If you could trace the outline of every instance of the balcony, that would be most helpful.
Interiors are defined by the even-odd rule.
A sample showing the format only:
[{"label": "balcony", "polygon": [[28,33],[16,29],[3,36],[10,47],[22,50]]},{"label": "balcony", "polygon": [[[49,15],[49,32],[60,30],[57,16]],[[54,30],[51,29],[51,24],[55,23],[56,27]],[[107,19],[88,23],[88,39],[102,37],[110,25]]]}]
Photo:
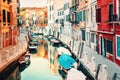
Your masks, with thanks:
[{"label": "balcony", "polygon": [[76,11],[77,11],[77,6],[72,6],[70,9],[70,13],[72,13]]}]

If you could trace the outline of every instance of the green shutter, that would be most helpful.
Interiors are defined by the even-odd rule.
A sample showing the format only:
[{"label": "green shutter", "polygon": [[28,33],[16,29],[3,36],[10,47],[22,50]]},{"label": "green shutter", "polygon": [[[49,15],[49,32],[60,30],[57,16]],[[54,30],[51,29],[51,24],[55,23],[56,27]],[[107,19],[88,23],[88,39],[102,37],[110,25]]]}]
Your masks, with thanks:
[{"label": "green shutter", "polygon": [[79,12],[79,18],[80,16],[79,21],[82,21],[82,12],[83,11]]},{"label": "green shutter", "polygon": [[84,13],[86,13],[84,9],[83,11],[83,20],[84,22],[86,18],[86,14]]}]

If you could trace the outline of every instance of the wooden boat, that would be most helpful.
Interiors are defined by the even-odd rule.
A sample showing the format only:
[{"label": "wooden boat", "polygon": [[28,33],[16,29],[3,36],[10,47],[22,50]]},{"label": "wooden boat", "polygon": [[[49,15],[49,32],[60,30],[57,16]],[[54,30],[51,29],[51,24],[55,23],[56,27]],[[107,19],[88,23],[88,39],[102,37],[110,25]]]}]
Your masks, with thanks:
[{"label": "wooden boat", "polygon": [[26,54],[20,57],[18,61],[19,64],[25,64],[29,63],[30,59],[30,55],[31,54],[27,53]]}]

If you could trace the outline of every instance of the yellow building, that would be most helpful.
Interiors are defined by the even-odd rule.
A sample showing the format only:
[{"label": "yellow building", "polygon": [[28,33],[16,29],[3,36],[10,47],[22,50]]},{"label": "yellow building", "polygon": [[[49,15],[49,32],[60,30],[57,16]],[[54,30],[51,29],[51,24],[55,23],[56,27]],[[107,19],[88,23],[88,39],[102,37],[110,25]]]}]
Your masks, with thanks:
[{"label": "yellow building", "polygon": [[9,0],[0,0],[0,48],[3,48],[16,43],[15,42],[14,40],[13,42],[13,38],[15,41],[14,36],[13,34],[17,33],[15,32],[17,25],[17,20],[16,22],[17,16],[17,12],[18,2],[20,1],[16,0],[11,0],[13,1]]}]

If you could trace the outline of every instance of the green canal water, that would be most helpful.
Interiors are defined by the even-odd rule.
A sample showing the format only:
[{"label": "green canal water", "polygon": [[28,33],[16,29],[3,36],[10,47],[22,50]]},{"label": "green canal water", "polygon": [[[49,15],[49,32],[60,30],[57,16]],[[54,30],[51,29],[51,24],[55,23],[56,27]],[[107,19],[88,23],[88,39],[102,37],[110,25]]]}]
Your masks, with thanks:
[{"label": "green canal water", "polygon": [[[38,52],[39,50],[39,52],[35,54],[31,54],[30,63],[26,66],[21,65],[23,66],[21,66],[18,64],[14,66],[12,65],[14,67],[8,70],[5,71],[9,74],[6,75],[6,73],[4,74],[2,74],[7,76],[7,78],[3,78],[1,79],[0,77],[0,80],[62,80],[62,77],[58,74],[60,73],[56,74],[54,73],[50,70],[49,66],[49,62],[50,63],[48,59],[49,59],[48,54],[49,54],[48,51],[45,47],[43,43],[43,45],[40,45]],[[47,50],[47,54],[46,55],[46,50]]]}]

